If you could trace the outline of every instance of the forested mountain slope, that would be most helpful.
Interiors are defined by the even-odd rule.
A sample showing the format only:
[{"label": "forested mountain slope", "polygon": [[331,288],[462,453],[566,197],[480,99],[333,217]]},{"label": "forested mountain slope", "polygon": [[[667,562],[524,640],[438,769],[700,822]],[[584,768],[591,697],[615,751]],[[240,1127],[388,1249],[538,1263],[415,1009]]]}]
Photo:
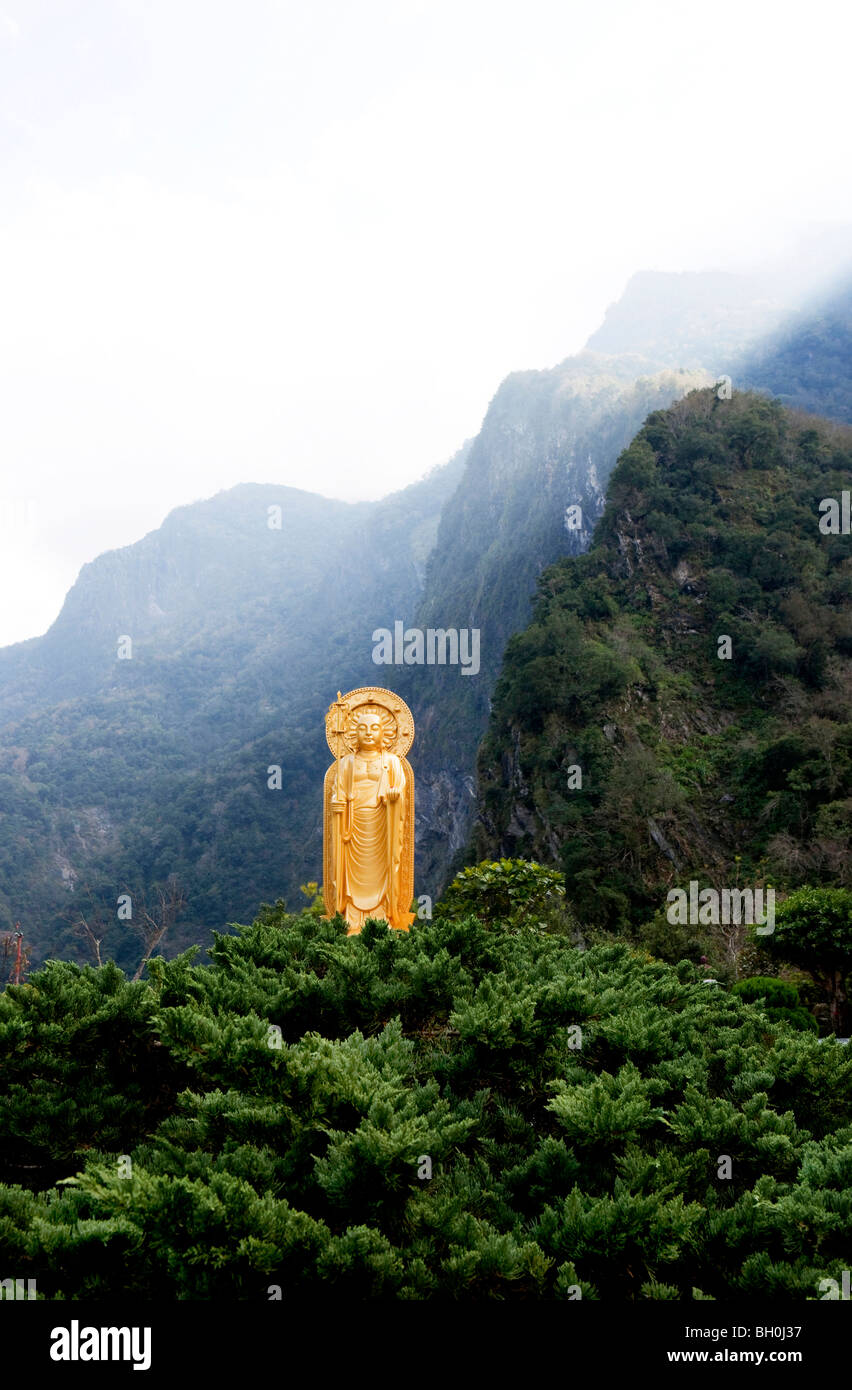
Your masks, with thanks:
[{"label": "forested mountain slope", "polygon": [[470,857],[518,854],[561,864],[569,878],[569,896],[583,919],[616,928],[638,923],[659,909],[669,887],[699,873],[705,883],[849,883],[852,869],[852,538],[820,531],[821,503],[852,489],[852,430],[787,410],[752,393],[736,393],[727,401],[711,389],[694,392],[667,410],[652,414],[611,475],[605,511],[588,554],[561,560],[544,574],[532,624],[509,642],[478,770],[479,815]]}]

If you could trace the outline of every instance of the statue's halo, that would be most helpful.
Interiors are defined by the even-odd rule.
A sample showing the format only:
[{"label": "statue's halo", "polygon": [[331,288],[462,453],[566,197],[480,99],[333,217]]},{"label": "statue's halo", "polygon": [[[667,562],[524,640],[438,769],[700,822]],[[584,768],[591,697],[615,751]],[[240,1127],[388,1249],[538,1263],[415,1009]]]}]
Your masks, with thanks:
[{"label": "statue's halo", "polygon": [[[391,691],[378,687],[362,687],[352,690],[330,705],[326,718],[326,736],[329,749],[335,758],[340,754],[355,751],[354,730],[357,719],[357,713],[363,706],[376,706],[386,713],[382,721],[385,728],[385,750],[403,758],[412,745],[414,734],[414,721],[410,710],[405,702]],[[344,725],[342,736],[336,732],[340,722]]]}]

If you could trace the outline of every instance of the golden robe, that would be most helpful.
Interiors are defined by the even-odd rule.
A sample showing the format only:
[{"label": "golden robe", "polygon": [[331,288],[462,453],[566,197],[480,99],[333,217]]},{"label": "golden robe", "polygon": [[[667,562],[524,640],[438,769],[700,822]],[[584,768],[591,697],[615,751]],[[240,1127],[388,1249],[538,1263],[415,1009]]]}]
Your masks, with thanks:
[{"label": "golden robe", "polygon": [[[333,909],[346,917],[351,930],[359,931],[368,917],[386,920],[394,928],[407,930],[412,919],[408,900],[401,900],[407,875],[401,873],[409,790],[404,760],[387,751],[374,759],[353,752],[341,758],[339,768],[332,766],[326,775],[326,794],[331,832],[331,876]],[[339,797],[344,802],[342,811],[334,812],[332,802]],[[390,800],[387,794],[392,788],[399,791],[398,799]]]}]

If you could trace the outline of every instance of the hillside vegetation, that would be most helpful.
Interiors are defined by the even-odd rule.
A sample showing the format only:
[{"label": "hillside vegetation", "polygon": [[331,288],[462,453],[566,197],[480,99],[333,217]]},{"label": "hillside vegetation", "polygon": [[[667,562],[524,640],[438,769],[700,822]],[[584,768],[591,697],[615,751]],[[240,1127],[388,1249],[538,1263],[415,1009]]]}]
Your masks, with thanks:
[{"label": "hillside vegetation", "polygon": [[567,875],[569,896],[580,920],[615,930],[634,929],[659,911],[670,888],[697,879],[708,885],[848,885],[852,879],[852,537],[820,532],[820,502],[852,488],[852,430],[786,411],[777,403],[743,392],[728,401],[705,389],[650,417],[611,475],[606,508],[588,553],[555,564],[542,576],[533,623],[509,642],[488,732],[479,755],[479,817],[470,859],[516,854],[558,864]]}]

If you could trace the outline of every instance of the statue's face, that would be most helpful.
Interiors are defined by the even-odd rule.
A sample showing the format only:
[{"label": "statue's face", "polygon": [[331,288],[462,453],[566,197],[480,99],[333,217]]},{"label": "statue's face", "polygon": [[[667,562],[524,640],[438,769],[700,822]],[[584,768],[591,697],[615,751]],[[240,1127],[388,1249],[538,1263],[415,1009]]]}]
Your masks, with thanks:
[{"label": "statue's face", "polygon": [[381,750],[382,740],[382,726],[380,717],[376,715],[365,715],[358,722],[356,734],[359,750],[366,752],[375,752]]}]

